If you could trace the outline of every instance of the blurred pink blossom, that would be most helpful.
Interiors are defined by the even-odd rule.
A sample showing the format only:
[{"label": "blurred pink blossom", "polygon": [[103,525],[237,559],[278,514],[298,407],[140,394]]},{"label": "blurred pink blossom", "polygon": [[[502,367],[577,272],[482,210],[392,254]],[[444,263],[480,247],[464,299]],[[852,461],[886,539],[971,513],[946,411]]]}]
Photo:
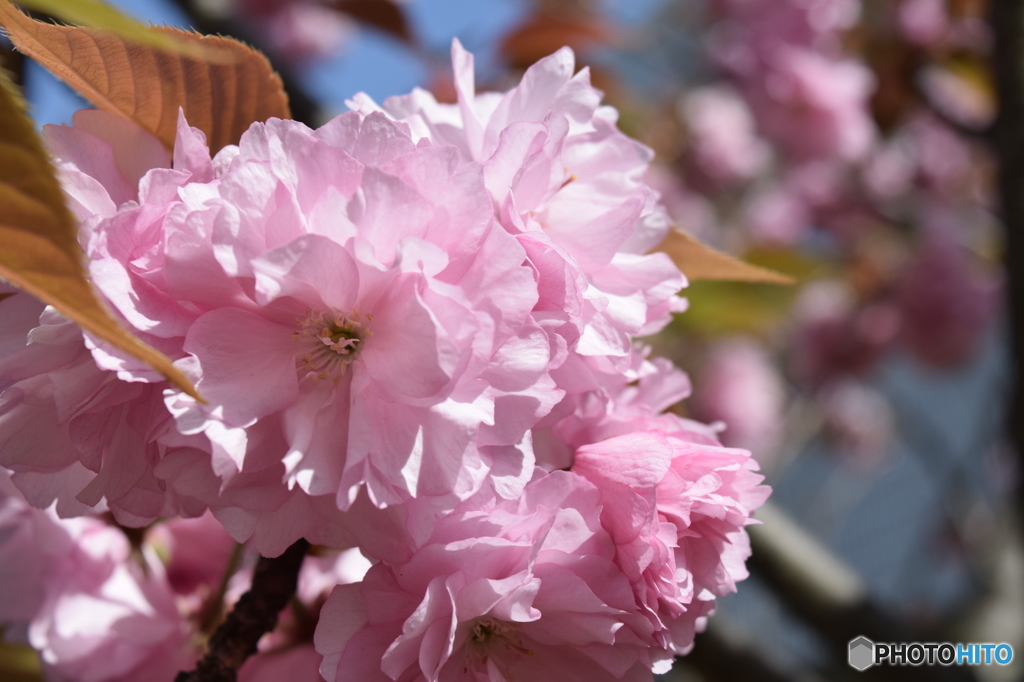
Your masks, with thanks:
[{"label": "blurred pink blossom", "polygon": [[904,199],[917,186],[943,194],[963,194],[971,179],[973,163],[971,146],[947,125],[928,112],[920,111],[911,116],[907,122],[884,142],[876,147],[864,167],[862,178],[868,190],[879,200]]},{"label": "blurred pink blossom", "polygon": [[196,657],[184,618],[179,614],[163,568],[151,550],[144,549],[140,556],[132,553],[126,536],[118,529],[91,517],[61,520],[52,512],[31,508],[14,488],[5,472],[0,473],[0,571],[0,621],[8,624],[7,638],[24,636],[39,653],[48,678],[87,682],[131,682],[141,679],[171,679],[177,671],[190,666]]},{"label": "blurred pink blossom", "polygon": [[694,414],[703,421],[721,421],[727,425],[720,437],[725,445],[750,450],[760,462],[765,463],[770,460],[782,435],[785,404],[785,387],[782,377],[762,345],[745,338],[732,338],[717,343],[712,347],[703,364],[694,399]]},{"label": "blurred pink blossom", "polygon": [[949,28],[950,21],[945,6],[946,0],[902,0],[899,6],[898,14],[900,27],[905,37],[910,41],[919,45],[930,46],[939,43],[945,36]]},{"label": "blurred pink blossom", "polygon": [[752,178],[764,168],[769,158],[769,147],[757,137],[754,119],[742,97],[728,86],[710,86],[694,90],[687,94],[680,104],[682,115],[687,124],[694,162],[699,170],[717,182],[728,183]]},{"label": "blurred pink blossom", "polygon": [[252,24],[267,42],[271,51],[289,60],[302,63],[324,58],[337,51],[350,41],[357,28],[354,21],[339,11],[318,0],[227,0],[233,5],[234,12],[244,21]]},{"label": "blurred pink blossom", "polygon": [[902,338],[912,352],[923,362],[938,367],[956,366],[969,358],[985,333],[996,309],[998,289],[996,281],[975,267],[966,248],[958,242],[950,229],[936,225],[926,229],[918,251],[903,273],[898,293],[898,301],[902,322]]},{"label": "blurred pink blossom", "polygon": [[353,21],[338,11],[325,6],[317,2],[295,2],[275,13],[262,24],[262,30],[268,36],[272,49],[287,59],[299,62],[306,62],[324,58],[338,51],[351,41],[354,34],[358,29]]},{"label": "blurred pink blossom", "polygon": [[[716,0],[712,3],[720,12],[725,35],[719,38],[719,56],[733,67],[743,63],[753,66],[757,59],[783,44],[810,48],[834,56],[840,49],[839,35],[854,25],[860,14],[862,0]],[[745,51],[750,56],[739,56]]]},{"label": "blurred pink blossom", "polygon": [[846,161],[855,161],[865,156],[875,142],[876,130],[868,108],[868,102],[874,88],[874,77],[866,67],[853,60],[835,60],[809,50],[787,46],[779,48],[766,56],[766,70],[748,83],[753,108],[765,136],[776,140],[797,159],[837,158]]},{"label": "blurred pink blossom", "polygon": [[855,465],[869,469],[878,466],[888,454],[896,428],[895,416],[887,399],[881,394],[863,383],[848,379],[842,379],[825,387],[819,395],[824,414],[826,434],[835,441],[843,455]]},{"label": "blurred pink blossom", "polygon": [[897,133],[875,147],[863,167],[862,178],[865,186],[874,198],[882,200],[899,199],[913,188],[918,169],[916,145],[909,135]]},{"label": "blurred pink blossom", "polygon": [[783,183],[762,189],[751,194],[742,207],[743,225],[755,239],[769,243],[790,244],[797,243],[812,226],[813,215],[807,204],[790,185]]},{"label": "blurred pink blossom", "polygon": [[673,224],[687,233],[705,242],[712,241],[720,234],[717,215],[714,207],[707,197],[688,188],[681,177],[670,169],[660,166],[651,166],[646,176],[648,184],[660,193],[660,200]]},{"label": "blurred pink blossom", "polygon": [[843,282],[823,280],[808,285],[802,290],[794,308],[796,329],[794,337],[792,358],[794,374],[799,382],[820,386],[838,376],[855,375],[867,372],[896,339],[900,329],[900,314],[893,302],[881,300],[865,305],[859,305],[850,289]]},{"label": "blurred pink blossom", "polygon": [[920,177],[926,186],[933,187],[941,193],[956,191],[961,188],[971,170],[972,162],[970,145],[947,125],[938,120],[931,114],[923,113],[912,118],[908,125],[908,129],[916,147]]}]

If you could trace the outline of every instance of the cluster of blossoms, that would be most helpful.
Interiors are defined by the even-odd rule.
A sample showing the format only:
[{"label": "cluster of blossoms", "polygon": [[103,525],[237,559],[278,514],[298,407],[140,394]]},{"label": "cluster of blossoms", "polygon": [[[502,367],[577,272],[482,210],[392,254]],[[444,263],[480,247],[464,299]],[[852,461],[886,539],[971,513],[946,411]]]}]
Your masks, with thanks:
[{"label": "cluster of blossoms", "polygon": [[751,448],[767,464],[779,439],[786,401],[781,366],[789,365],[786,379],[798,392],[810,393],[842,450],[874,462],[886,448],[893,417],[886,401],[866,380],[881,358],[895,350],[905,351],[926,366],[940,370],[960,365],[973,356],[995,316],[998,281],[978,268],[972,252],[985,253],[992,228],[990,179],[985,176],[987,151],[962,132],[991,125],[994,108],[990,97],[955,68],[968,54],[987,59],[987,24],[964,4],[930,0],[866,3],[861,0],[717,0],[709,3],[708,44],[711,83],[682,93],[676,110],[687,135],[678,177],[661,177],[667,205],[677,219],[703,225],[702,236],[735,249],[787,250],[839,264],[837,276],[805,285],[794,310],[774,360],[742,339],[728,338],[713,343],[701,360],[695,415],[708,421],[723,420],[730,426],[722,435],[725,444]]},{"label": "cluster of blossoms", "polygon": [[[316,661],[325,680],[511,680],[532,674],[582,680],[648,680],[689,649],[717,597],[734,590],[750,550],[744,527],[768,494],[747,451],[722,447],[713,429],[665,411],[690,393],[687,376],[634,340],[663,328],[686,303],[678,294],[686,280],[666,255],[652,252],[671,226],[645,176],[652,152],[618,131],[615,117],[566,48],[532,66],[517,87],[503,94],[474,92],[473,58],[456,42],[452,48],[458,104],[440,104],[424,90],[378,104],[358,95],[346,113],[315,130],[285,119],[254,124],[235,145],[211,155],[202,133],[181,118],[172,156],[148,135],[101,111],[79,111],[72,127],[47,127],[97,290],[129,329],[173,360],[204,396],[198,401],[167,383],[159,374],[83,331],[21,292],[0,300],[0,456],[12,532],[0,536],[0,555],[18,551],[33,523],[59,539],[33,553],[38,599],[0,613],[2,620],[24,630],[55,676],[88,658],[98,669],[83,680],[115,680],[157,659],[164,670],[188,666],[214,596],[232,541],[274,557],[300,538],[333,550],[355,548],[373,564],[354,571],[340,566],[349,554],[317,558],[302,599],[319,618],[280,637],[276,658],[267,650],[261,676]],[[65,645],[76,599],[105,604],[108,626],[82,625],[87,644]],[[135,550],[97,512],[125,527],[153,526]],[[149,547],[172,547],[166,570]],[[211,548],[200,561],[191,543]]]},{"label": "cluster of blossoms", "polygon": [[845,166],[860,161],[869,153],[878,135],[868,104],[876,84],[870,69],[843,49],[842,34],[859,19],[861,0],[716,0],[712,5],[718,16],[709,50],[724,78],[722,83],[690,92],[682,99],[682,117],[694,137],[692,148],[695,185],[711,195],[724,189],[753,184],[745,196],[742,221],[759,242],[797,243],[815,222],[829,219],[844,203]]}]

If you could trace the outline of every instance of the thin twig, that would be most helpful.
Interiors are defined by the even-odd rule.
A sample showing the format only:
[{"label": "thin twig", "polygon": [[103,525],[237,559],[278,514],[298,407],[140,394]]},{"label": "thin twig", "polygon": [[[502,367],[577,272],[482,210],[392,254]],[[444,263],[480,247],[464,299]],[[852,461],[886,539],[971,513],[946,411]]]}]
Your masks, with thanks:
[{"label": "thin twig", "polygon": [[240,565],[243,553],[244,545],[236,542],[228,561],[217,589],[206,604],[199,619],[198,628],[202,634],[211,634],[215,627],[219,625],[224,614],[224,599],[231,580]]},{"label": "thin twig", "polygon": [[[829,550],[769,502],[757,514],[764,524],[749,527],[753,553],[748,563],[751,573],[763,581],[794,616],[801,620],[821,636],[835,660],[846,661],[849,642],[862,635],[876,642],[929,642],[942,633],[922,632],[886,613],[871,600],[860,578]],[[934,666],[881,666],[871,670],[872,679],[894,682],[974,682],[978,679],[969,668]]]},{"label": "thin twig", "polygon": [[279,612],[286,606],[296,590],[299,571],[309,546],[307,541],[300,539],[277,558],[261,558],[256,566],[251,587],[239,600],[222,625],[214,632],[207,652],[194,671],[179,673],[174,682],[235,682],[238,670],[247,658],[256,651],[257,643],[262,636],[276,627]]}]

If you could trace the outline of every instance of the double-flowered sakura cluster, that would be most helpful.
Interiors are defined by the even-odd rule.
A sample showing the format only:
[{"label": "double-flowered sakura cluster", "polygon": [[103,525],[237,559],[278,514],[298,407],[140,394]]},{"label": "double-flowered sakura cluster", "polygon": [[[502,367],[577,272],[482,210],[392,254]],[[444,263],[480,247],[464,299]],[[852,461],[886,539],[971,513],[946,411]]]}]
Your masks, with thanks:
[{"label": "double-flowered sakura cluster", "polygon": [[[197,402],[148,367],[85,333],[24,293],[0,301],[0,462],[11,474],[0,522],[15,530],[0,536],[0,566],[22,570],[10,557],[26,551],[41,569],[0,582],[1,620],[22,625],[52,671],[98,669],[84,680],[118,679],[158,657],[169,671],[194,659],[193,619],[180,615],[191,589],[161,586],[162,572],[125,567],[139,554],[106,539],[93,554],[89,538],[111,534],[96,512],[132,528],[180,515],[179,524],[219,522],[231,537],[273,557],[301,537],[327,548],[357,547],[373,564],[361,580],[333,588],[315,625],[315,657],[326,680],[649,680],[688,649],[717,597],[735,589],[750,550],[744,527],[768,494],[747,451],[721,447],[713,429],[665,411],[689,394],[687,376],[633,340],[662,329],[683,305],[684,277],[666,255],[652,252],[671,227],[645,177],[652,153],[616,128],[616,117],[565,48],[528,69],[520,85],[505,93],[475,94],[472,55],[452,46],[458,104],[440,104],[424,90],[378,104],[358,95],[345,113],[316,130],[286,119],[254,124],[238,143],[211,156],[202,133],[181,118],[172,157],[154,138],[101,111],[80,111],[73,126],[45,130],[80,230],[93,282],[126,327],[173,359],[206,399]],[[42,524],[54,535],[53,546],[23,550],[26,524]],[[7,601],[7,593],[31,582],[39,600]],[[85,601],[104,604],[104,620],[78,615]],[[86,578],[54,587],[69,570]]]}]

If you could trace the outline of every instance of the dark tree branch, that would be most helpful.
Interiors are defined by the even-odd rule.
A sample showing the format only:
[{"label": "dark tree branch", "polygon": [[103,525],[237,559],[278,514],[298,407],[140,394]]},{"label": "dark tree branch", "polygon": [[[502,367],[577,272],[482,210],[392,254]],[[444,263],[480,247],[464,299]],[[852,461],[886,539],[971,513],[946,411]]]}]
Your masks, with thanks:
[{"label": "dark tree branch", "polygon": [[[812,628],[824,641],[834,661],[847,661],[849,642],[862,635],[875,642],[897,643],[949,641],[945,632],[924,632],[890,616],[870,600],[859,577],[829,551],[769,502],[757,514],[764,525],[748,527],[753,551],[748,563],[749,571],[768,585],[790,613]],[[871,668],[871,679],[894,682],[973,682],[978,679],[969,668],[953,666],[883,666]]]},{"label": "dark tree branch", "polygon": [[[1012,394],[1006,420],[1009,439],[1016,453],[1019,469],[1024,471],[1024,0],[991,0],[990,18],[994,39],[994,50],[992,64],[998,107],[993,139],[998,163],[998,185],[1005,238],[1004,260],[1006,273],[1007,312],[1011,338]],[[1024,489],[1019,483],[1015,503],[1019,524],[1024,526]]]},{"label": "dark tree branch", "polygon": [[271,559],[262,557],[256,566],[251,587],[240,599],[232,611],[211,637],[207,653],[200,661],[195,671],[179,673],[174,682],[235,682],[238,670],[246,659],[255,652],[259,638],[275,628],[279,614],[295,593],[299,571],[310,543],[301,539],[292,545],[279,557]]},{"label": "dark tree branch", "polygon": [[[1024,467],[1024,0],[991,0],[991,21],[995,42],[992,61],[999,108],[995,128],[995,150],[999,164],[998,183],[1005,234],[1005,258],[1009,321],[1011,336],[1013,391],[1008,418],[1009,436],[1020,462]],[[1020,517],[1024,520],[1024,500],[1018,490],[1017,507]]]},{"label": "dark tree branch", "polygon": [[696,635],[694,647],[692,651],[676,663],[692,667],[701,673],[704,679],[714,682],[729,680],[755,680],[759,682],[790,682],[794,680],[814,679],[815,673],[805,669],[797,670],[783,670],[745,643],[729,636],[719,623],[712,621],[705,632]]}]

